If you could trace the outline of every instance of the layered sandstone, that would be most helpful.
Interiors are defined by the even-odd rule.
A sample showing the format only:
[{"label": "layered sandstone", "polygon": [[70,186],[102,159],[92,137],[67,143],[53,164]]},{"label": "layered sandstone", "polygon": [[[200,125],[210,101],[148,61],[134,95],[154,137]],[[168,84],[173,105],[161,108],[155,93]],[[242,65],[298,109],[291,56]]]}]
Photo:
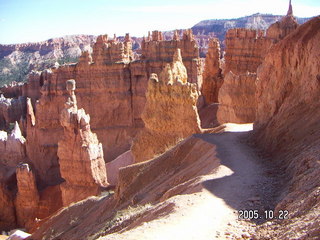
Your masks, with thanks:
[{"label": "layered sandstone", "polygon": [[171,62],[177,48],[181,49],[181,54],[183,61],[188,73],[188,81],[192,83],[197,83],[200,90],[201,89],[202,81],[202,77],[201,75],[203,66],[201,61],[199,57],[199,48],[197,42],[194,37],[191,29],[189,29],[184,31],[181,39],[177,31],[175,31],[174,35],[172,40],[166,41],[164,39],[162,32],[157,31],[153,31],[147,38],[144,38],[141,44],[141,59],[150,62],[156,61],[159,63],[152,67],[148,72],[148,74],[154,73],[159,74],[163,67],[163,63],[162,65],[161,62]]},{"label": "layered sandstone", "polygon": [[259,30],[245,29],[230,29],[226,35],[226,51],[225,58],[224,81],[221,88],[220,88],[218,100],[220,104],[217,113],[217,117],[220,124],[228,122],[243,123],[253,122],[255,119],[255,108],[256,104],[255,95],[255,90],[256,72],[258,67],[262,62],[267,51],[272,44],[272,40],[264,37],[264,32]]},{"label": "layered sandstone", "polygon": [[202,95],[204,96],[206,104],[210,104],[218,102],[218,96],[219,90],[223,82],[223,78],[221,73],[220,54],[220,45],[218,39],[210,39],[209,42],[208,51],[206,55],[205,61],[205,65],[203,75]]},{"label": "layered sandstone", "polygon": [[76,97],[74,93],[75,89],[75,80],[67,80],[67,89],[69,96],[64,108],[61,113],[60,120],[64,130],[62,139],[58,142],[58,153],[61,176],[66,180],[61,186],[63,206],[69,205],[69,204],[83,199],[89,196],[99,194],[101,186],[106,188],[107,184],[106,171],[103,155],[102,145],[98,140],[96,134],[92,133],[90,127],[90,116],[86,114],[83,109],[78,109]]},{"label": "layered sandstone", "polygon": [[131,40],[129,35],[127,34],[125,39],[124,42],[119,42],[115,36],[114,39],[110,40],[108,39],[108,35],[102,35],[98,37],[96,42],[93,48],[93,61],[97,64],[115,63],[118,62],[129,62],[133,57]]},{"label": "layered sandstone", "polygon": [[[141,116],[146,100],[145,94],[150,74],[155,73],[159,74],[168,62],[172,62],[174,50],[177,46],[183,46],[182,55],[186,54],[183,60],[187,65],[188,75],[196,76],[191,80],[201,83],[201,62],[199,58],[198,50],[191,31],[187,31],[182,39],[167,41],[156,39],[145,42],[145,47],[140,61],[131,61],[132,57],[131,40],[129,34],[121,41],[117,38],[109,39],[105,36],[100,36],[97,40],[92,55],[88,52],[83,53],[77,64],[65,65],[41,72],[38,83],[41,88],[41,96],[38,103],[33,104],[33,100],[31,99],[34,114],[35,123],[31,124],[30,118],[27,116],[27,154],[43,184],[57,184],[61,181],[57,156],[57,143],[63,131],[59,122],[59,115],[64,106],[65,98],[65,81],[69,79],[76,79],[78,85],[77,90],[78,106],[84,108],[90,116],[92,129],[97,135],[103,146],[105,161],[108,162],[130,149],[131,141],[144,126]],[[166,57],[159,56],[154,59],[152,46],[163,46],[161,50],[168,52]],[[46,163],[41,163],[43,159],[47,159]],[[171,46],[170,48],[164,48],[164,46]]]},{"label": "layered sandstone", "polygon": [[[269,27],[266,34],[262,31],[258,30],[238,29],[230,29],[226,35],[226,43],[225,66],[224,72],[226,76],[230,71],[230,73],[226,79],[228,80],[222,88],[221,95],[219,92],[219,100],[220,104],[217,114],[218,121],[221,123],[230,122],[243,123],[255,121],[255,110],[256,102],[254,93],[255,91],[255,74],[258,68],[261,64],[272,45],[282,39],[296,29],[298,25],[293,15],[291,1],[287,15],[280,20]],[[240,88],[236,90],[228,84],[236,81],[240,81],[235,84]],[[245,86],[247,90],[244,89]]]},{"label": "layered sandstone", "polygon": [[194,133],[200,132],[201,127],[196,105],[198,97],[197,86],[194,84],[187,82],[187,74],[186,69],[183,64],[179,48],[176,52],[172,63],[167,65],[160,74],[159,77],[155,74],[151,74],[148,85],[146,105],[142,117],[145,124],[145,129],[133,140],[132,151],[135,162],[141,162],[153,158],[155,155],[160,154],[181,140]]},{"label": "layered sandstone", "polygon": [[319,189],[320,175],[319,155],[320,151],[320,138],[319,123],[320,113],[319,109],[320,69],[320,61],[319,57],[320,51],[320,17],[316,17],[299,27],[287,37],[273,47],[258,70],[257,99],[257,119],[254,126],[256,140],[263,148],[272,153],[276,160],[274,164],[279,164],[285,172],[287,179],[286,190],[275,210],[286,209],[290,214],[289,219],[279,226],[273,233],[277,239],[318,239],[320,222],[319,216],[320,212],[320,193]]},{"label": "layered sandstone", "polygon": [[[59,138],[54,134],[50,136],[51,132],[44,128],[40,128],[33,108],[32,103],[30,97],[27,100],[26,128],[26,133],[27,138],[26,145],[26,154],[30,162],[34,168],[36,175],[39,180],[39,184],[43,186],[59,184],[62,181],[60,173],[59,166],[56,149],[58,143],[48,144],[48,142],[52,141],[52,138]],[[62,130],[58,129],[56,134],[62,134]],[[43,161],[44,158],[47,161]]]},{"label": "layered sandstone", "polygon": [[264,38],[264,31],[259,30],[247,29],[239,29],[230,29],[226,34],[225,44],[226,44],[225,62],[225,66],[224,73],[231,71],[235,74],[240,74],[248,72],[256,72],[257,68],[262,62],[267,51],[272,44],[272,40]]},{"label": "layered sandstone", "polygon": [[250,73],[238,75],[233,74],[233,72],[228,72],[224,78],[224,82],[222,86],[219,91],[219,98],[218,100],[220,104],[217,113],[217,119],[219,123],[233,122],[234,123],[251,123],[255,121],[256,103],[255,95],[256,85],[256,73]]},{"label": "layered sandstone", "polygon": [[[25,112],[19,119],[19,123],[26,140],[23,146],[25,154],[21,156],[21,160],[9,161],[13,165],[19,162],[26,162],[31,166],[40,190],[37,198],[38,206],[35,210],[35,218],[44,219],[62,206],[99,192],[100,185],[107,185],[100,179],[106,179],[105,173],[95,174],[91,172],[90,163],[83,161],[79,166],[79,172],[74,172],[79,176],[86,172],[89,176],[83,178],[73,177],[70,173],[75,169],[70,167],[70,148],[71,140],[66,137],[76,136],[77,144],[88,140],[93,141],[87,147],[90,151],[77,151],[80,155],[74,156],[75,162],[90,159],[98,165],[104,161],[102,156],[106,156],[105,162],[109,162],[121,154],[129,150],[132,140],[144,125],[141,116],[146,100],[146,93],[149,75],[154,72],[160,74],[162,69],[169,63],[173,62],[174,54],[170,54],[164,59],[145,58],[137,61],[133,61],[131,36],[127,35],[123,38],[108,39],[104,36],[99,37],[92,53],[84,52],[79,59],[77,64],[62,65],[40,72],[34,72],[29,78],[29,82],[18,89],[24,98]],[[61,127],[59,116],[64,109],[66,95],[65,84],[66,79],[77,79],[77,106],[84,108],[90,114],[92,130],[97,133],[96,138],[88,128],[88,117],[83,111],[77,110],[81,124],[76,121],[72,124],[74,131],[67,127]],[[201,78],[201,65],[198,56],[198,50],[192,34],[189,30],[182,39],[175,37],[175,41],[182,46],[186,55],[184,61],[189,62],[190,72],[195,75],[194,82],[202,83],[195,78]],[[186,82],[188,73],[185,68],[181,68],[182,63],[179,57],[179,61],[169,70],[175,74],[170,80],[175,85],[177,75],[182,76],[181,81]],[[132,158],[128,161],[121,159],[110,165],[116,170],[132,162]],[[1,133],[1,139],[0,143],[4,153],[8,152],[5,145],[9,138],[6,133]],[[58,159],[58,141],[64,136],[65,150],[62,146]],[[158,39],[151,43],[155,45],[160,44],[165,45],[171,42]],[[22,218],[21,222],[27,224],[28,220]],[[103,154],[97,136],[101,142],[103,147]],[[152,48],[143,52],[148,55]],[[113,175],[113,184],[117,181]],[[12,154],[2,154],[9,156],[16,156]],[[74,145],[81,149],[82,145]],[[90,152],[92,146],[94,151]],[[14,94],[16,90],[10,92]],[[14,201],[13,197],[10,201]]]},{"label": "layered sandstone", "polygon": [[18,191],[17,196],[15,200],[15,206],[18,226],[22,226],[28,229],[34,225],[35,221],[35,216],[39,201],[39,195],[38,190],[36,184],[35,176],[31,169],[29,165],[25,163],[18,165],[16,170],[17,182]]}]

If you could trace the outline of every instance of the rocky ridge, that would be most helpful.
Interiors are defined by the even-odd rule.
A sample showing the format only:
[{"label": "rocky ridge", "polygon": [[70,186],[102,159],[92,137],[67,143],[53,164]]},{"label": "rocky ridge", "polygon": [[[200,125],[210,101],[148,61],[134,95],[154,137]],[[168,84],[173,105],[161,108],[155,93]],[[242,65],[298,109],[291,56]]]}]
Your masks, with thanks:
[{"label": "rocky ridge", "polygon": [[271,153],[274,159],[273,163],[281,169],[286,183],[282,187],[279,201],[276,207],[276,211],[283,209],[289,210],[289,219],[269,227],[267,231],[272,234],[271,238],[284,239],[317,239],[319,235],[320,194],[319,177],[320,172],[319,159],[319,103],[318,99],[320,66],[319,57],[320,49],[318,43],[320,39],[320,18],[316,17],[300,26],[288,36],[273,47],[258,70],[257,95],[257,117],[254,127],[256,140],[259,146]]}]

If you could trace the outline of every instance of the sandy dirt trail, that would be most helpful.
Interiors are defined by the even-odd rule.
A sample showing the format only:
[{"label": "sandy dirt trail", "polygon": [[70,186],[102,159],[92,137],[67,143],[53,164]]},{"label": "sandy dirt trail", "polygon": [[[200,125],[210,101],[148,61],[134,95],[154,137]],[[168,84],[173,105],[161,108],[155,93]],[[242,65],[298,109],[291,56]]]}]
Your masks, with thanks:
[{"label": "sandy dirt trail", "polygon": [[267,174],[267,170],[253,149],[246,144],[244,140],[248,133],[252,128],[251,124],[240,125],[234,124],[227,124],[226,132],[218,134],[203,134],[196,136],[216,146],[217,156],[222,163],[214,174],[203,176],[202,190],[195,193],[174,196],[166,201],[168,203],[175,203],[174,211],[149,222],[144,223],[126,232],[126,230],[103,237],[100,239],[167,239],[250,239],[254,233],[256,223],[251,221],[241,220],[238,219],[238,211],[242,209],[251,210],[257,209],[261,210],[269,204],[273,186],[273,181]]}]

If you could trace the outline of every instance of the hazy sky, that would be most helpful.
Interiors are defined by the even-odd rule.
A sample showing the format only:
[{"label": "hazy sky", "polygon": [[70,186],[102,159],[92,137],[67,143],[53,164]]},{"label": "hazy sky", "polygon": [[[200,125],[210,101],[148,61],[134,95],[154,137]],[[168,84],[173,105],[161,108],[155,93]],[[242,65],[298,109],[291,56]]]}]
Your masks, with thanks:
[{"label": "hazy sky", "polygon": [[[288,7],[288,0],[269,0],[265,1],[249,0],[228,0],[224,1],[212,0],[153,0],[149,1],[145,0],[0,0],[0,43],[5,44],[39,41],[61,36],[75,34],[88,34],[97,35],[106,33],[113,36],[114,33],[120,36],[128,32],[134,36],[140,36],[147,35],[147,30],[168,30],[184,28],[190,28],[201,20],[210,19],[231,18],[240,17],[253,14],[258,12],[262,13],[285,14]],[[294,16],[305,17],[310,17],[320,14],[320,0],[292,0]]]}]

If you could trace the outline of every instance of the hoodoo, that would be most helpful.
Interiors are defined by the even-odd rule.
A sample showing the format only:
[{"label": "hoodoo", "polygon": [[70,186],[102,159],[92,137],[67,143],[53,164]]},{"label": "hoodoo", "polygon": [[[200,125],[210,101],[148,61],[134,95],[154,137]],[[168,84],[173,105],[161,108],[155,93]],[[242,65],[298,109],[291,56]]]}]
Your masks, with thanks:
[{"label": "hoodoo", "polygon": [[148,84],[146,105],[142,117],[145,124],[145,128],[133,141],[132,152],[134,156],[135,162],[141,162],[152,158],[173,146],[183,139],[192,134],[200,132],[201,128],[196,106],[198,98],[198,93],[196,84],[187,82],[187,72],[182,60],[180,49],[176,49],[172,63],[166,65],[158,77],[157,74],[151,74]]},{"label": "hoodoo", "polygon": [[75,80],[68,80],[66,83],[66,87],[69,96],[61,113],[60,118],[61,125],[63,126],[64,131],[62,139],[58,142],[58,153],[61,176],[67,181],[61,184],[61,188],[63,205],[65,206],[72,202],[75,202],[84,199],[89,196],[96,195],[100,193],[100,187],[106,187],[107,185],[106,170],[103,155],[102,145],[95,134],[91,132],[90,123],[90,116],[85,113],[84,109],[78,109],[76,96],[74,92],[76,88]]}]

